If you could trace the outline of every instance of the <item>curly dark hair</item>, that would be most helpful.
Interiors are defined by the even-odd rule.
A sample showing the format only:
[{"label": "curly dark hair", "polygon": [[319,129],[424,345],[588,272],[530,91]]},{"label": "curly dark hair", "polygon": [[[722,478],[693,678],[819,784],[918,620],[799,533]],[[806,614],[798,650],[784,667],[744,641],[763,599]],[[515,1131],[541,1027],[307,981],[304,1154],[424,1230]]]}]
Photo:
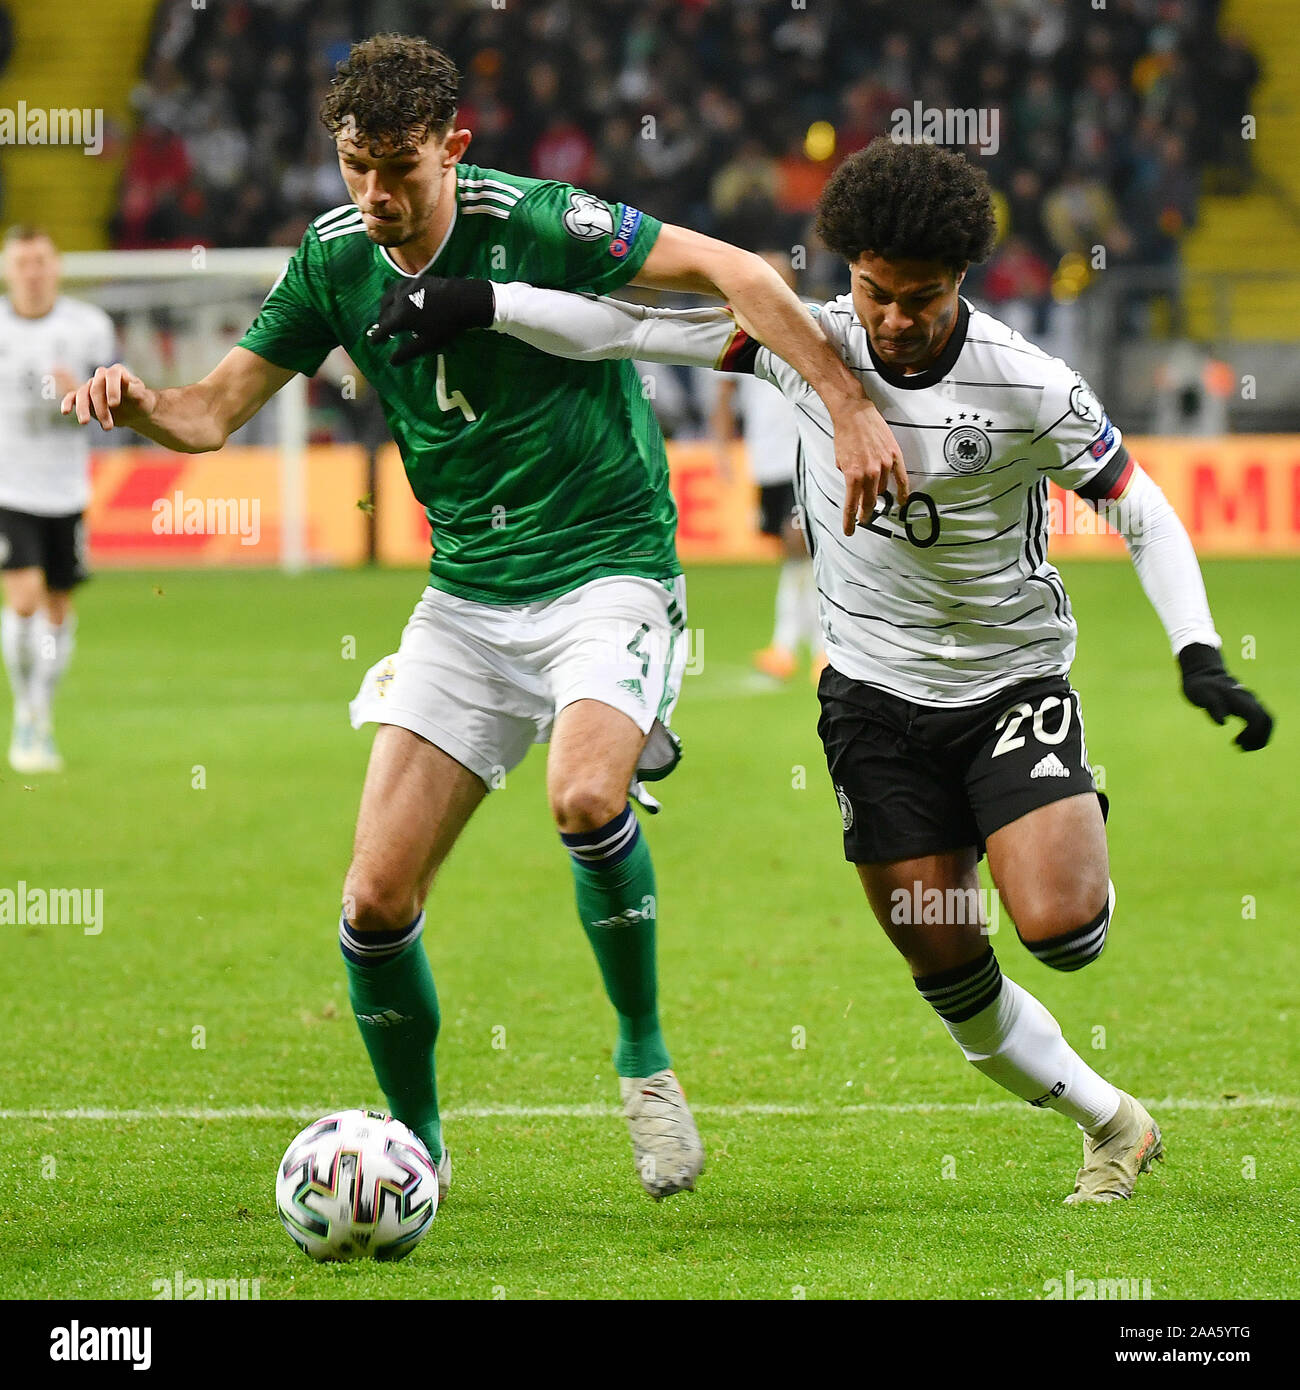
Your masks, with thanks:
[{"label": "curly dark hair", "polygon": [[988,258],[997,236],[987,175],[962,156],[934,145],[897,143],[881,135],[866,148],[845,160],[830,178],[819,200],[816,231],[829,249],[851,263],[867,251],[888,260],[938,261],[957,271]]},{"label": "curly dark hair", "polygon": [[393,34],[381,34],[352,45],[346,60],[339,64],[320,109],[320,120],[336,139],[344,131],[373,155],[416,146],[430,134],[441,137],[451,126],[457,109],[459,74],[452,59],[422,38]]}]

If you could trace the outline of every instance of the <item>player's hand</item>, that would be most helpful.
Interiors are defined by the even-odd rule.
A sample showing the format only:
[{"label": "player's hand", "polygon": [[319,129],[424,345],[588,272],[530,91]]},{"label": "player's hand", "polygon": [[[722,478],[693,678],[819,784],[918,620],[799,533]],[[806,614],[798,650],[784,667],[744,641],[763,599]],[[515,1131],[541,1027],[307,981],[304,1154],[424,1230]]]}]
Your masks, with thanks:
[{"label": "player's hand", "polygon": [[858,523],[866,524],[873,513],[878,495],[889,488],[891,479],[899,503],[905,502],[910,494],[910,487],[900,448],[889,427],[873,403],[862,396],[839,409],[832,415],[836,463],[845,479],[844,535],[852,535]]},{"label": "player's hand", "polygon": [[118,363],[108,367],[99,367],[92,378],[64,394],[60,406],[61,415],[74,414],[79,425],[87,425],[93,415],[105,431],[120,426],[132,427],[149,419],[157,393],[149,388],[124,365]]},{"label": "player's hand", "polygon": [[384,294],[378,321],[366,335],[377,344],[385,343],[399,334],[410,333],[410,338],[400,343],[390,358],[394,366],[440,350],[469,328],[490,328],[495,316],[495,296],[490,280],[446,278],[424,273],[413,279],[394,282]]},{"label": "player's hand", "polygon": [[51,369],[51,375],[55,389],[59,392],[61,397],[75,390],[80,383],[77,374],[62,366],[56,365]]},{"label": "player's hand", "polygon": [[1193,643],[1178,652],[1184,693],[1190,702],[1206,710],[1217,725],[1223,725],[1230,715],[1245,719],[1245,725],[1236,736],[1235,743],[1245,751],[1255,751],[1263,748],[1270,739],[1274,721],[1252,692],[1239,685],[1225,669],[1219,650],[1207,644]]}]

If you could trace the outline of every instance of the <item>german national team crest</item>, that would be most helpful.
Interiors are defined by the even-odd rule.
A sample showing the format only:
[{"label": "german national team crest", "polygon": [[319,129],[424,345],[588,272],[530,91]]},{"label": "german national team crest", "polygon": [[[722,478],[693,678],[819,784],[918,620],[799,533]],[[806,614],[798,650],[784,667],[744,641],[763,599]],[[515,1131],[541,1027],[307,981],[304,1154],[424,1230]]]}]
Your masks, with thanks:
[{"label": "german national team crest", "polygon": [[966,425],[955,428],[949,432],[944,443],[944,456],[951,467],[960,474],[972,474],[981,471],[988,463],[992,454],[992,446],[988,435],[978,427]]}]

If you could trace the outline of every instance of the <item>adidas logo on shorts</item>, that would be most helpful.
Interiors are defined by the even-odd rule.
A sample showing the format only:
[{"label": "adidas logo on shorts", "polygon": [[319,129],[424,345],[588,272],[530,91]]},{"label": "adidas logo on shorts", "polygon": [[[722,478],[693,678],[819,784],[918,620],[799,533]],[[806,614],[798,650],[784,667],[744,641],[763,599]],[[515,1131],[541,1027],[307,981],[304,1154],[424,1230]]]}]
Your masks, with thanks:
[{"label": "adidas logo on shorts", "polygon": [[1030,774],[1031,780],[1043,777],[1062,777],[1067,778],[1071,775],[1068,770],[1054,753],[1047,753],[1033,768]]}]

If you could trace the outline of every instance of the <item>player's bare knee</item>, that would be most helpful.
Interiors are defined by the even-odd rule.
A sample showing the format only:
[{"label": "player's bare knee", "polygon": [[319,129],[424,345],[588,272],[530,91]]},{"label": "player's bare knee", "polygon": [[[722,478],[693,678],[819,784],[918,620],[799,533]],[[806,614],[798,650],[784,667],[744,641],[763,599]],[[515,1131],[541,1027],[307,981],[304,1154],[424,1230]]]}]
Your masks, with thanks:
[{"label": "player's bare knee", "polygon": [[1016,929],[1023,943],[1044,964],[1061,971],[1075,971],[1089,964],[1100,955],[1105,945],[1114,906],[1113,886],[1108,883],[1101,893],[1099,903],[1095,888],[1090,892],[1083,889],[1042,896],[1027,910],[1022,907],[1016,918]]},{"label": "player's bare knee", "polygon": [[355,930],[389,932],[402,930],[411,923],[417,912],[415,896],[409,884],[400,883],[372,874],[349,875],[344,887],[343,910],[347,921]]},{"label": "player's bare knee", "polygon": [[627,803],[626,788],[616,793],[604,782],[593,780],[576,780],[556,789],[551,796],[551,809],[557,827],[562,834],[579,834],[601,828],[620,814]]},{"label": "player's bare knee", "polygon": [[19,618],[24,619],[34,616],[40,608],[44,591],[43,577],[39,569],[12,571],[6,574],[3,588],[5,605]]},{"label": "player's bare knee", "polygon": [[45,599],[45,611],[48,622],[54,627],[61,627],[73,616],[71,597],[69,593],[62,591],[49,591]]}]

